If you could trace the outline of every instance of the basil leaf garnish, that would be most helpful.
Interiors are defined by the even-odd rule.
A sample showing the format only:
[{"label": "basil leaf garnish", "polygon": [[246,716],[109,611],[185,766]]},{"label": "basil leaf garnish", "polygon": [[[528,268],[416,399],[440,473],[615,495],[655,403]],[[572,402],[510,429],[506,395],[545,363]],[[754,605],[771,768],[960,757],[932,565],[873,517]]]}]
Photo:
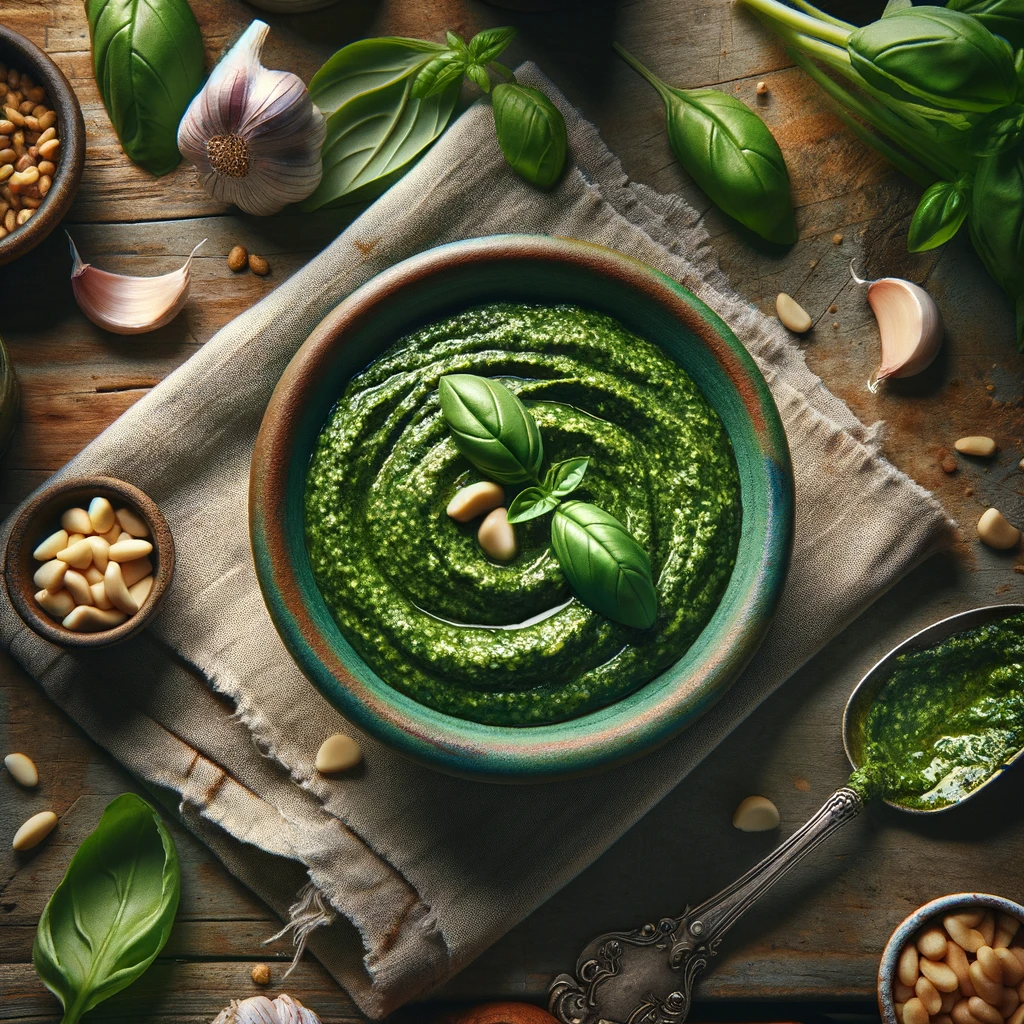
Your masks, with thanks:
[{"label": "basil leaf garnish", "polygon": [[589,465],[590,457],[578,457],[554,464],[549,470],[545,477],[544,486],[554,497],[560,498],[568,496],[580,485]]},{"label": "basil leaf garnish", "polygon": [[492,94],[493,111],[498,142],[506,161],[517,174],[539,189],[551,189],[563,174],[568,152],[567,131],[563,116],[547,96],[539,90],[514,83],[503,83],[494,87]]},{"label": "basil leaf garnish", "polygon": [[84,1013],[132,983],[148,968],[168,940],[179,898],[180,872],[174,842],[154,809],[132,793],[115,798],[107,807],[96,829],[85,839],[73,857],[65,875],[42,912],[33,948],[33,963],[41,980],[60,1000],[65,1010],[62,1024],[75,1024]]},{"label": "basil leaf garnish", "polygon": [[483,30],[473,37],[469,44],[469,55],[472,60],[481,65],[485,65],[496,59],[513,40],[517,30],[511,27],[499,27]]},{"label": "basil leaf garnish", "polygon": [[559,506],[559,498],[542,487],[532,486],[519,493],[508,508],[507,519],[509,523],[516,524],[528,521],[543,515]]},{"label": "basil leaf garnish", "polygon": [[570,501],[558,506],[553,519],[551,535],[553,548],[572,589],[581,601],[607,617],[629,626],[644,629],[654,626],[657,610],[657,600],[649,556],[621,523],[614,517],[595,505],[578,501]]},{"label": "basil leaf garnish", "polygon": [[910,226],[907,243],[909,252],[921,252],[935,248],[953,238],[967,217],[970,206],[970,183],[968,175],[955,182],[939,181],[930,186],[922,196]]},{"label": "basil leaf garnish", "polygon": [[187,0],[85,0],[90,31],[94,75],[105,106],[123,150],[132,161],[156,175],[167,174],[181,161],[177,143],[178,124],[203,81],[204,53],[199,27]]},{"label": "basil leaf garnish", "polygon": [[302,206],[306,210],[340,206],[374,198],[405,173],[447,127],[457,99],[462,77],[461,72],[431,95],[421,99],[413,95],[413,87],[423,67],[446,52],[446,47],[413,39],[387,37],[354,42],[337,53],[313,76],[309,95],[322,110],[333,110],[326,122],[327,133],[322,151],[323,176],[317,189]]},{"label": "basil leaf garnish", "polygon": [[442,412],[460,452],[483,473],[500,483],[509,484],[539,483],[538,476],[543,460],[543,447],[540,432],[536,422],[517,396],[497,381],[469,374],[443,376],[439,382],[439,393]]},{"label": "basil leaf garnish", "polygon": [[423,99],[438,94],[456,81],[460,81],[464,73],[464,63],[452,50],[445,53],[429,61],[419,72],[413,86],[412,93],[414,98]]}]

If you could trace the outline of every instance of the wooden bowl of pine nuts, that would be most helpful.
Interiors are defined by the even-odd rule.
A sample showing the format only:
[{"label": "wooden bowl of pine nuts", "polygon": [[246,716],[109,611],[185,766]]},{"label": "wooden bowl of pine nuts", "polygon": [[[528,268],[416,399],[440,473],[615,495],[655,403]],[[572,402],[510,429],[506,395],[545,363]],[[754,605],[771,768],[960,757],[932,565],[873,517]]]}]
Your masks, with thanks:
[{"label": "wooden bowl of pine nuts", "polygon": [[11,262],[39,244],[56,227],[68,210],[78,188],[85,160],[85,129],[81,107],[67,78],[45,52],[21,35],[0,24],[0,264]]},{"label": "wooden bowl of pine nuts", "polygon": [[152,499],[133,485],[110,477],[84,475],[45,485],[19,512],[12,523],[5,554],[4,571],[8,593],[20,617],[35,633],[63,647],[94,648],[118,643],[141,630],[155,617],[165,599],[174,569],[174,545],[168,524]]},{"label": "wooden bowl of pine nuts", "polygon": [[1024,907],[1001,897],[978,893],[961,893],[938,898],[916,910],[894,931],[882,954],[878,979],[878,1001],[883,1024],[1024,1024]]}]

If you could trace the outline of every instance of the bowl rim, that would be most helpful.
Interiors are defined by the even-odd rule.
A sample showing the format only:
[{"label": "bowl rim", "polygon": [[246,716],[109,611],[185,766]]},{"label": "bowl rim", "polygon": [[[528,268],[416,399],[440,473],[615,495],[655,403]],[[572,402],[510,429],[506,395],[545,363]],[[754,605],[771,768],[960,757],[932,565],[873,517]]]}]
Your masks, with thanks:
[{"label": "bowl rim", "polygon": [[941,913],[968,907],[982,906],[1010,914],[1018,918],[1024,927],[1024,906],[1006,898],[987,893],[965,892],[946,895],[929,901],[912,912],[893,930],[882,952],[877,978],[877,1001],[883,1024],[897,1024],[892,991],[895,980],[900,953],[915,932],[929,920]]},{"label": "bowl rim", "polygon": [[13,50],[30,67],[17,67],[18,72],[28,71],[40,84],[44,85],[58,113],[61,143],[59,160],[49,193],[28,223],[0,239],[0,264],[8,263],[36,247],[53,231],[68,211],[73,201],[83,173],[85,158],[85,124],[80,102],[68,79],[54,60],[38,45],[16,31],[0,24],[0,51],[5,62],[12,63],[4,51]]},{"label": "bowl rim", "polygon": [[[372,277],[328,314],[300,347],[276,385],[256,440],[250,473],[249,526],[256,573],[271,619],[300,669],[348,720],[390,747],[425,765],[463,777],[503,782],[538,781],[576,776],[634,759],[673,738],[721,696],[756,651],[773,618],[782,590],[792,547],[794,493],[789,450],[779,414],[764,379],[747,350],[714,312],[671,277],[618,251],[580,240],[530,235],[495,235],[444,244],[419,253]],[[720,377],[727,380],[757,441],[755,450],[765,498],[765,541],[751,586],[738,601],[738,611],[719,629],[721,644],[711,652],[697,693],[677,694],[684,686],[658,686],[664,673],[622,700],[561,723],[523,727],[489,726],[439,713],[389,687],[386,701],[348,671],[303,600],[288,535],[289,497],[286,484],[300,426],[290,410],[301,407],[303,394],[319,366],[328,363],[340,337],[358,326],[399,289],[471,265],[519,260],[567,265],[574,271],[610,277],[676,321],[708,349]]]},{"label": "bowl rim", "polygon": [[[140,489],[120,479],[99,475],[72,476],[44,485],[17,513],[11,524],[5,551],[4,577],[8,595],[20,617],[36,634],[63,647],[92,648],[109,646],[121,642],[145,627],[155,616],[165,600],[174,571],[175,557],[173,538],[166,520],[153,499]],[[116,497],[139,512],[149,528],[155,557],[153,586],[145,602],[136,614],[114,628],[95,632],[77,632],[67,629],[38,610],[31,595],[35,590],[30,569],[38,564],[31,554],[40,541],[29,533],[33,523],[39,517],[58,517],[54,507],[70,492],[91,493],[95,496]]]}]

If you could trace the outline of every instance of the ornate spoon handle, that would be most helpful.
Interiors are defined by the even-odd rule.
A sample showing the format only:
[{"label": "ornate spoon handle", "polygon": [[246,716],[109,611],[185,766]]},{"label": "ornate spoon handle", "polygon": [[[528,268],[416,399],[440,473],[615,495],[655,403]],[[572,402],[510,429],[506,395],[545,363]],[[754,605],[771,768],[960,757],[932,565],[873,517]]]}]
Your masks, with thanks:
[{"label": "ornate spoon handle", "polygon": [[854,790],[844,787],[835,792],[809,821],[738,880],[693,910],[687,907],[681,916],[649,923],[634,931],[605,933],[591,942],[577,960],[576,977],[564,974],[555,978],[549,990],[549,1010],[564,1024],[680,1024],[688,1015],[695,978],[708,964],[725,933],[753,903],[802,858],[863,809],[863,800]]}]

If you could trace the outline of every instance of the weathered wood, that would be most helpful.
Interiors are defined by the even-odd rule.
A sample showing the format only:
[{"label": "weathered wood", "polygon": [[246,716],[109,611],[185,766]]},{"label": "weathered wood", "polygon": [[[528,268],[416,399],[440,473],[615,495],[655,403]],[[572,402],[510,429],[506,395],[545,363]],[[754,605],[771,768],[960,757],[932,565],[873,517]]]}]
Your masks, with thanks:
[{"label": "weathered wood", "polygon": [[[584,943],[603,929],[634,926],[711,895],[773,847],[779,834],[739,835],[729,824],[734,805],[753,792],[776,800],[786,835],[808,817],[848,772],[838,736],[842,705],[855,680],[890,645],[938,616],[975,604],[1024,599],[1024,577],[1013,571],[1019,555],[1000,555],[978,547],[972,525],[990,502],[1024,522],[1022,359],[1011,349],[1009,308],[962,239],[932,255],[908,256],[903,239],[919,192],[849,134],[819,93],[748,13],[726,0],[664,0],[586,5],[543,14],[514,14],[470,0],[348,0],[308,16],[262,16],[273,25],[266,62],[309,76],[334,49],[359,35],[389,33],[439,38],[447,26],[468,35],[481,26],[514,23],[522,29],[507,62],[533,58],[598,127],[630,176],[662,191],[680,193],[702,211],[725,271],[739,292],[770,313],[778,290],[793,293],[817,323],[799,343],[814,370],[867,422],[888,420],[885,450],[897,465],[938,495],[965,527],[959,554],[933,562],[899,585],[745,723],[677,790],[593,866],[444,988],[448,998],[541,997],[552,974],[570,968]],[[158,180],[133,167],[117,146],[93,80],[82,4],[68,0],[14,0],[3,4],[0,18],[53,52],[83,101],[89,139],[87,174],[67,224],[85,258],[114,271],[149,274],[170,270],[204,237],[188,306],[180,319],[153,335],[120,339],[93,328],[77,311],[67,283],[70,259],[61,233],[0,274],[6,304],[0,326],[23,385],[25,411],[11,448],[0,464],[1,515],[228,322],[301,266],[335,236],[354,211],[258,219],[231,214],[205,196],[186,165]],[[698,993],[703,1000],[800,998],[869,1009],[880,948],[903,915],[934,895],[975,888],[1022,897],[1018,863],[1024,828],[1019,812],[1024,781],[1018,772],[962,813],[924,824],[874,809],[809,859],[734,928]],[[0,1021],[57,1022],[60,1014],[28,965],[35,921],[73,852],[109,799],[135,784],[55,709],[9,659],[0,658],[0,747],[29,751],[41,767],[41,789],[27,794],[0,772]],[[789,162],[802,240],[789,252],[766,251],[711,208],[670,154],[658,95],[610,52],[615,37],[668,81],[685,86],[716,84],[755,106],[776,134]],[[182,907],[165,954],[144,980],[93,1013],[90,1019],[195,1024],[254,988],[247,976],[253,960],[272,962],[277,986],[288,947],[259,945],[278,926],[275,915],[225,872],[202,845],[175,827],[183,871]],[[849,283],[850,260],[862,275],[899,274],[928,284],[947,317],[947,345],[933,371],[870,394],[864,385],[877,358],[878,334],[862,294]],[[207,46],[207,66],[258,12],[237,0],[193,0]],[[309,958],[283,986],[331,1020],[354,1020],[351,1003]],[[62,815],[57,832],[27,857],[4,848],[22,818],[48,805]],[[1001,447],[989,464],[958,457],[953,474],[940,468],[956,436],[989,433]],[[230,274],[223,257],[236,241],[269,257],[274,271],[268,279]],[[846,13],[878,13],[850,0]],[[761,78],[770,86],[762,101],[753,92]]]}]

